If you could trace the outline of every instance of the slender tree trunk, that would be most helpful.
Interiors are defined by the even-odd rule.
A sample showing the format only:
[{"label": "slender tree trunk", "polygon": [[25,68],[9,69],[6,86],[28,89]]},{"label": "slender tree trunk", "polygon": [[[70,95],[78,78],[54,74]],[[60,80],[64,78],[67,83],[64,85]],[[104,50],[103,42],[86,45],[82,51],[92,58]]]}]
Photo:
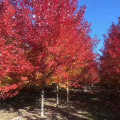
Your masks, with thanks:
[{"label": "slender tree trunk", "polygon": [[119,91],[119,86],[117,84],[117,91]]},{"label": "slender tree trunk", "polygon": [[88,92],[88,86],[86,84],[84,87],[84,92]]},{"label": "slender tree trunk", "polygon": [[69,102],[69,86],[67,86],[67,102]]},{"label": "slender tree trunk", "polygon": [[56,102],[57,105],[58,107],[59,103],[59,86],[57,84],[57,97],[56,95],[57,99],[57,102],[56,100],[57,103]]},{"label": "slender tree trunk", "polygon": [[45,116],[44,115],[44,88],[42,88],[41,97],[41,117]]},{"label": "slender tree trunk", "polygon": [[74,87],[74,96],[76,91]]},{"label": "slender tree trunk", "polygon": [[92,89],[91,88],[91,84],[89,82],[88,86],[88,90]]}]

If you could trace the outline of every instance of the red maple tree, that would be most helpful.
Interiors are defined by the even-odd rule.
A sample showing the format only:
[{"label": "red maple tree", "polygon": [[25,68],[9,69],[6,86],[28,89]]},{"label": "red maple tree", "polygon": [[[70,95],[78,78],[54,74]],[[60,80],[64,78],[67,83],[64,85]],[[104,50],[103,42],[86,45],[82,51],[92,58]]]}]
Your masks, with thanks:
[{"label": "red maple tree", "polygon": [[103,54],[100,59],[100,68],[101,78],[101,82],[109,86],[118,88],[120,85],[120,78],[119,80],[120,76],[120,20],[119,18],[119,23],[115,25],[114,22],[111,26],[109,30],[107,35],[105,37],[105,43],[104,47]]}]

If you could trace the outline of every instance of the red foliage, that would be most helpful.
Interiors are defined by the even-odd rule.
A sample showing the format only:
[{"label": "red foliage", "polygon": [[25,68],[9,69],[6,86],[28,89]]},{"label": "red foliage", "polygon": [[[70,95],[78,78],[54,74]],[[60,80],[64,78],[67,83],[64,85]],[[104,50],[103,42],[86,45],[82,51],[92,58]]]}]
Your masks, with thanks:
[{"label": "red foliage", "polygon": [[109,30],[107,35],[105,37],[105,47],[103,51],[103,55],[100,60],[101,66],[100,68],[102,69],[100,70],[102,79],[101,82],[102,82],[109,85],[110,86],[111,86],[115,87],[120,86],[120,20],[119,18],[119,23],[116,25],[113,23]]},{"label": "red foliage", "polygon": [[[61,83],[68,83],[68,81],[76,81],[77,84],[79,80],[83,82],[89,78],[84,76],[90,76],[88,81],[92,82],[95,81],[97,72],[96,71],[97,66],[94,61],[96,57],[93,52],[94,40],[89,36],[90,26],[86,20],[85,22],[84,15],[86,6],[84,6],[78,11],[76,13],[78,0],[67,0],[69,1],[63,0],[62,1],[56,0],[52,1],[48,0],[34,0],[36,1],[24,0],[20,1],[16,0],[13,1],[5,0],[1,1],[0,8],[0,82],[1,90],[2,97],[9,97],[14,95],[27,84],[37,84],[41,85],[50,83],[54,82]],[[74,74],[74,71],[77,71],[77,74]]]}]

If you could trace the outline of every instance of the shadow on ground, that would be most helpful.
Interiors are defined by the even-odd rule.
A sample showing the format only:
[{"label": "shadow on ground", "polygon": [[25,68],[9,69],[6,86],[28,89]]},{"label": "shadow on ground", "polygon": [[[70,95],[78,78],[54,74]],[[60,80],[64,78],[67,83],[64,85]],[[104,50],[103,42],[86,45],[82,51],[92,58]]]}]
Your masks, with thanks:
[{"label": "shadow on ground", "polygon": [[[41,91],[38,89],[25,89],[19,94],[15,97],[6,99],[7,100],[1,100],[0,105],[0,117],[3,114],[8,116],[10,113],[16,113],[24,119],[22,120],[120,120],[120,114],[119,116],[120,110],[120,93],[113,90],[111,92],[109,89],[109,91],[99,87],[94,87],[91,92],[88,92],[86,93],[82,91],[77,90],[76,92],[71,91],[70,94],[70,102],[66,102],[66,93],[63,89],[60,93],[60,104],[57,108],[56,105],[56,98],[55,100],[56,95],[55,90],[51,89],[45,89],[45,116],[47,117],[41,118],[40,115],[40,101]],[[6,118],[1,118],[0,120],[8,120],[8,117]]]}]

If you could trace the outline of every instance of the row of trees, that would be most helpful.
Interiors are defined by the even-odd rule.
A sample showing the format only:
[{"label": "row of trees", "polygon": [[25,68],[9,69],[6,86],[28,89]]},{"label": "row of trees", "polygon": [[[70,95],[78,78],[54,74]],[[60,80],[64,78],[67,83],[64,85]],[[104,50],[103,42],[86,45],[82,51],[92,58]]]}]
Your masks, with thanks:
[{"label": "row of trees", "polygon": [[0,2],[0,85],[1,97],[4,98],[11,97],[15,95],[24,87],[31,84],[37,85],[42,88],[53,83],[63,87],[72,85],[77,87],[81,85],[90,85],[97,81],[98,76],[97,73],[97,65],[95,61],[96,56],[93,52],[93,49],[97,41],[89,36],[90,28],[90,24],[84,19],[84,15],[86,7],[87,6],[83,6],[77,11],[78,0],[61,0],[56,0],[52,1],[46,0],[38,0],[34,1],[28,0],[20,0],[22,1],[14,0],[4,0]]},{"label": "row of trees", "polygon": [[[93,84],[98,81],[97,67],[96,58],[96,54],[93,53],[93,50],[98,40],[93,39],[89,36],[90,28],[90,24],[84,19],[84,15],[86,6],[82,6],[78,11],[78,0],[56,0],[52,1],[46,0],[35,0],[37,1],[29,0],[20,0],[22,1],[14,0],[1,0],[0,3],[0,96],[3,98],[12,97],[16,95],[23,88],[27,85],[33,85],[38,86],[42,88],[41,101],[41,116],[45,115],[43,114],[44,103],[44,87],[55,83],[57,84],[57,91],[59,86],[67,89],[67,94],[69,94],[69,86],[79,87],[82,86],[89,86]],[[59,103],[57,93],[57,104]]]},{"label": "row of trees", "polygon": [[[103,54],[100,58],[99,62],[100,64],[98,66],[97,59],[97,55],[93,52],[95,47],[97,43],[97,39],[92,39],[89,34],[90,32],[90,24],[86,21],[84,17],[86,6],[82,6],[78,11],[78,0],[55,0],[51,1],[47,0],[8,0],[0,0],[0,97],[4,98],[11,97],[15,96],[20,90],[29,85],[39,86],[42,90],[42,100],[43,102],[44,96],[44,87],[56,83],[57,85],[57,91],[61,87],[67,88],[67,94],[69,94],[69,87],[82,87],[86,88],[91,86],[99,81],[99,75],[101,78],[101,82],[117,87],[120,86],[120,82],[119,78],[120,74],[120,68],[119,64],[120,60],[119,56],[120,50],[120,20],[117,25],[113,24],[110,28],[108,33],[105,37],[105,44]],[[57,93],[57,104],[59,103]],[[44,108],[42,101],[42,109]],[[43,116],[43,109],[41,114]]]}]

